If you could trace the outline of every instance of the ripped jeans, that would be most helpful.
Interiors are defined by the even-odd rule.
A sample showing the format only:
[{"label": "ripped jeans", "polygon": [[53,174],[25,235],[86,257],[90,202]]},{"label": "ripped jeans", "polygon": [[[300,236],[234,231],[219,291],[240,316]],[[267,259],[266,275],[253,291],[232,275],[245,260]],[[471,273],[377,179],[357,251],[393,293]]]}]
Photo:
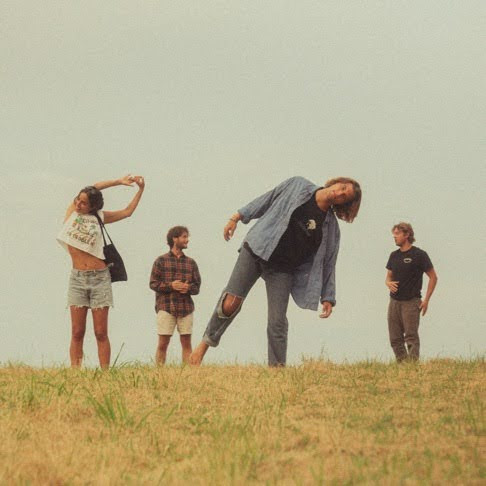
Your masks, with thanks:
[{"label": "ripped jeans", "polygon": [[82,270],[72,269],[70,275],[68,293],[68,307],[72,306],[79,307],[87,307],[92,309],[96,309],[113,306],[112,285],[109,269],[105,268],[100,270]]},{"label": "ripped jeans", "polygon": [[[207,344],[214,347],[218,345],[221,337],[241,309],[241,305],[258,278],[262,277],[265,282],[267,295],[268,309],[267,335],[268,339],[268,365],[273,366],[280,366],[285,365],[287,352],[288,321],[286,315],[293,278],[293,273],[280,272],[268,267],[265,261],[251,254],[246,248],[242,247],[229,281],[220,298],[206,329],[203,340]],[[223,313],[223,301],[228,294],[241,298],[241,304],[229,317]]]}]

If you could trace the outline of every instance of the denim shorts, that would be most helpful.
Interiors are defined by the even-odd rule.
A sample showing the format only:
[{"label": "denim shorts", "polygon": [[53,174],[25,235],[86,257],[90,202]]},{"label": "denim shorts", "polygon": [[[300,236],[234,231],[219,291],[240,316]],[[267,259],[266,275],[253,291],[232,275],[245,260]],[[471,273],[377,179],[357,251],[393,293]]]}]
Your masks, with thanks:
[{"label": "denim shorts", "polygon": [[113,306],[112,286],[109,268],[99,270],[88,270],[84,271],[72,269],[69,282],[67,306],[86,307],[93,309]]}]

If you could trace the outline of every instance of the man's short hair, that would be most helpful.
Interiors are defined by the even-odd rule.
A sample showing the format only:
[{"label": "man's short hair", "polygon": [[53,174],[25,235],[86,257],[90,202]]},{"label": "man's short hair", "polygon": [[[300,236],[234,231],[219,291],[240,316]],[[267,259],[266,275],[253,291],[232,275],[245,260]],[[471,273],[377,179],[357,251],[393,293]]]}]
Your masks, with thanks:
[{"label": "man's short hair", "polygon": [[394,225],[392,229],[392,232],[396,230],[398,230],[402,232],[408,236],[408,240],[410,244],[411,243],[415,242],[414,233],[414,231],[411,225],[411,224],[405,222],[401,222],[399,223]]},{"label": "man's short hair", "polygon": [[185,233],[189,233],[188,228],[184,226],[177,226],[170,228],[167,234],[167,243],[170,249],[174,246],[173,238],[177,238],[181,236]]}]

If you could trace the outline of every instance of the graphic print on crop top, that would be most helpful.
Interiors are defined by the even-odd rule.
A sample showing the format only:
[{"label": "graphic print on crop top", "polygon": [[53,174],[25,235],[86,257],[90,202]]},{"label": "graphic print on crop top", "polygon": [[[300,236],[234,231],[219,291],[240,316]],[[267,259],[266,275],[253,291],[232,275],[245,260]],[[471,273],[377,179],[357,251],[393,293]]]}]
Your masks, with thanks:
[{"label": "graphic print on crop top", "polygon": [[[67,245],[74,247],[101,259],[104,259],[103,246],[103,242],[100,225],[95,215],[89,214],[80,214],[74,211],[66,221],[63,226],[57,238],[60,244],[67,249]],[[99,210],[98,214],[101,220],[104,220],[103,212]]]}]

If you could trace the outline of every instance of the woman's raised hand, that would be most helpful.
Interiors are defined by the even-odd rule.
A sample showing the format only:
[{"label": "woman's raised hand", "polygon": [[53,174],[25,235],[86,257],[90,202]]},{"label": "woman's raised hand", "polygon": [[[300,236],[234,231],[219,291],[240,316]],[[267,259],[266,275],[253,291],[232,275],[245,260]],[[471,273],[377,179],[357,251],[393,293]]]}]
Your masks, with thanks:
[{"label": "woman's raised hand", "polygon": [[137,184],[140,189],[143,189],[145,185],[145,182],[143,176],[132,176],[132,180]]},{"label": "woman's raised hand", "polygon": [[140,189],[143,189],[145,185],[145,182],[143,177],[138,175],[136,176],[129,174],[128,174],[119,179],[119,182],[121,185],[132,186],[134,182]]},{"label": "woman's raised hand", "polygon": [[123,185],[132,186],[134,181],[134,176],[130,174],[128,174],[119,179],[120,184]]}]

